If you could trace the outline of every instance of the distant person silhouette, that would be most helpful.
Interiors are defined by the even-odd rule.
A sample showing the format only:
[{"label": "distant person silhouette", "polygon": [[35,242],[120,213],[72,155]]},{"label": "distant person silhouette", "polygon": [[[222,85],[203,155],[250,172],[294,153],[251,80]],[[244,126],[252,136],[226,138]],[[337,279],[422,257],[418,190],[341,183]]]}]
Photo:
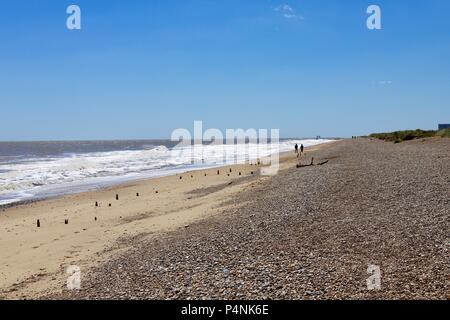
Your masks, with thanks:
[{"label": "distant person silhouette", "polygon": [[296,144],[295,147],[295,153],[298,154],[299,148],[298,144]]},{"label": "distant person silhouette", "polygon": [[303,156],[304,150],[304,145],[302,144],[300,148],[300,151]]}]

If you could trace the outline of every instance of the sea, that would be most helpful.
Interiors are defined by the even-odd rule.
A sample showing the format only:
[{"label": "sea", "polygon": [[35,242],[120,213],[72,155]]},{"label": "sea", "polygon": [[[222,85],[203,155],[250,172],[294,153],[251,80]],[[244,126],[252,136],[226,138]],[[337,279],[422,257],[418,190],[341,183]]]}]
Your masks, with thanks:
[{"label": "sea", "polygon": [[276,152],[284,152],[293,151],[296,144],[308,147],[329,142],[329,139],[282,139],[276,143],[260,144],[247,141],[230,145],[219,143],[202,144],[195,147],[189,146],[181,146],[175,142],[167,140],[91,141],[0,142],[0,206],[31,200],[42,199],[93,190],[133,181],[177,174],[183,172],[247,162],[271,155]]}]

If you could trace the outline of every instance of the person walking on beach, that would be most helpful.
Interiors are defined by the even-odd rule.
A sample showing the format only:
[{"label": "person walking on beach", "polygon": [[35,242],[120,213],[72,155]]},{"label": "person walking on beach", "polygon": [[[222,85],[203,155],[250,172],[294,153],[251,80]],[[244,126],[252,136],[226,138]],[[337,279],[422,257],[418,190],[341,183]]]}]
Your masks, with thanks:
[{"label": "person walking on beach", "polygon": [[295,152],[297,155],[299,151],[299,147],[297,143],[295,146]]},{"label": "person walking on beach", "polygon": [[300,148],[300,154],[303,155],[304,151],[304,145],[302,144]]}]

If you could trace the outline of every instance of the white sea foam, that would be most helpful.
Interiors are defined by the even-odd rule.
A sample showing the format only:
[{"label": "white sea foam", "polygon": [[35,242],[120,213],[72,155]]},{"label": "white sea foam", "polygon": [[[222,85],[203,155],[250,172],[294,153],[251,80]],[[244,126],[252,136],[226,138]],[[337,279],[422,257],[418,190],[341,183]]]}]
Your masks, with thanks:
[{"label": "white sea foam", "polygon": [[302,144],[307,147],[328,142],[331,140],[291,140],[282,141],[277,145],[240,144],[232,145],[211,145],[198,148],[179,148],[169,149],[163,145],[148,150],[104,152],[66,155],[62,157],[44,158],[35,158],[22,162],[0,164],[0,205],[17,202],[22,200],[60,195],[70,193],[79,192],[132,180],[175,174],[185,171],[236,163],[242,163],[246,161],[267,156],[276,152],[284,152],[292,150],[295,144]]}]

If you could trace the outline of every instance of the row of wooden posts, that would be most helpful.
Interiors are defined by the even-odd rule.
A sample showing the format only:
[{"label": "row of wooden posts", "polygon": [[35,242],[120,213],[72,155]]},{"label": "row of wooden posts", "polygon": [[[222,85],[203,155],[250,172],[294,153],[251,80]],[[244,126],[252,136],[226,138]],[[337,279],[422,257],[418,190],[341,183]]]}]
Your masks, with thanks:
[{"label": "row of wooden posts", "polygon": [[[40,228],[41,226],[40,220],[38,218],[37,223],[37,228]],[[69,223],[69,219],[65,219],[64,221],[65,225],[68,225]],[[117,193],[115,198],[117,202],[119,199],[119,194],[118,195]],[[95,203],[95,207],[99,207],[99,204],[97,200]],[[140,193],[136,193],[136,197],[140,197]],[[220,170],[217,170],[217,175],[220,175]],[[111,207],[112,207],[112,203],[109,203],[108,206]],[[254,175],[254,171],[251,171],[251,175]],[[239,172],[239,176],[242,176],[242,172]],[[232,173],[232,168],[231,169],[230,167],[229,172]],[[182,178],[184,177],[180,176],[180,180],[182,180]],[[157,194],[160,192],[158,191],[154,192]],[[95,217],[94,220],[97,221],[97,217]],[[207,175],[205,172],[204,176],[206,177]],[[193,175],[191,175],[191,178],[193,178]],[[230,174],[227,175],[230,176]]]},{"label": "row of wooden posts", "polygon": [[[40,228],[41,226],[41,224],[40,219],[37,219],[37,223],[35,224],[37,224],[37,228]],[[65,219],[64,222],[65,225],[68,225],[69,223],[69,219]],[[94,217],[94,221],[97,221],[98,220],[97,217]]]},{"label": "row of wooden posts", "polygon": [[[217,170],[217,175],[220,175],[220,170]],[[232,169],[230,167],[229,172],[232,173]],[[239,172],[239,176],[242,176],[242,172]],[[180,176],[179,179],[182,180],[183,178],[183,176]],[[252,170],[251,172],[252,176],[254,173]],[[206,177],[207,175],[205,172],[204,176]],[[191,174],[191,178],[194,178],[193,174],[192,176]],[[230,176],[230,174],[227,175]]]}]

